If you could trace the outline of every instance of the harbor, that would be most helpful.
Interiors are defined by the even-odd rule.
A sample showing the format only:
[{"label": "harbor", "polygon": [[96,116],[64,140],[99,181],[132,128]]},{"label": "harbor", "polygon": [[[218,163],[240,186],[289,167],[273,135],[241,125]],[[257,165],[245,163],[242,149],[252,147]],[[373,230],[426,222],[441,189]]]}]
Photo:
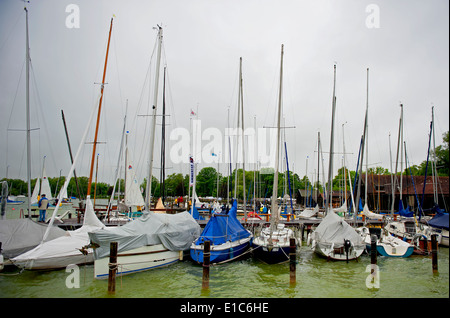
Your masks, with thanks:
[{"label": "harbor", "polygon": [[[40,1],[0,1],[0,80],[1,110],[0,125],[6,132],[0,143],[3,162],[0,168],[0,299],[84,299],[148,299],[168,314],[279,313],[307,309],[337,313],[358,313],[360,305],[372,313],[368,299],[449,299],[449,152],[448,85],[448,3],[443,1],[366,4],[326,0],[319,6],[313,1],[172,1],[93,3],[84,2],[53,5],[54,0]],[[308,303],[311,299],[326,299],[323,305]],[[356,306],[341,299],[361,299]]]}]

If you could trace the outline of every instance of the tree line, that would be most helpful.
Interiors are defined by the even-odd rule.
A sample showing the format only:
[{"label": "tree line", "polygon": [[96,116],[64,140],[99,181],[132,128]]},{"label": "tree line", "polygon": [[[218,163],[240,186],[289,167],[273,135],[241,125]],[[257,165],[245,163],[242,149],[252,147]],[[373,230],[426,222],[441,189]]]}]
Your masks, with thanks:
[{"label": "tree line", "polygon": [[[234,170],[230,177],[218,173],[214,167],[205,167],[199,171],[196,177],[196,192],[199,197],[205,197],[209,196],[226,198],[229,192],[230,197],[234,197],[243,198],[243,169]],[[166,178],[163,186],[156,177],[152,177],[152,197],[171,197],[186,196],[189,192],[189,175],[183,175],[179,173],[173,173]],[[252,199],[255,187],[257,197],[266,198],[272,197],[274,172],[270,171],[245,171],[245,191],[247,198]],[[293,192],[299,189],[314,188],[323,192],[323,184],[319,181],[315,180],[313,185],[307,175],[300,179],[299,175],[290,171],[289,175],[285,173],[279,173],[278,196],[291,193],[295,196]],[[430,159],[436,162],[436,169],[439,176],[449,176],[449,131],[443,135],[444,144],[436,147],[435,151],[430,153]],[[79,195],[74,177],[70,180],[67,191],[69,196],[84,198],[87,192],[88,178],[83,176],[78,178]],[[10,195],[27,195],[27,183],[20,179],[4,179],[0,181],[8,181]],[[109,198],[113,190],[113,186],[102,182],[92,183],[91,198],[94,194],[98,197]],[[420,164],[405,168],[403,174],[416,176],[425,175],[427,163],[426,159]],[[63,176],[59,178],[48,178],[53,195],[55,198],[67,179]],[[338,191],[342,189],[345,170],[342,166],[333,180],[333,190]],[[392,173],[387,169],[382,167],[368,168],[368,174],[381,175],[388,175]],[[120,179],[116,185],[116,192],[124,193],[124,180]],[[145,178],[140,187],[144,196],[147,180]],[[351,179],[355,179],[356,171],[350,171]],[[37,179],[31,179],[31,186],[32,190]],[[426,174],[431,175],[430,163]],[[235,183],[237,179],[237,187]],[[349,185],[347,181],[348,190]]]}]

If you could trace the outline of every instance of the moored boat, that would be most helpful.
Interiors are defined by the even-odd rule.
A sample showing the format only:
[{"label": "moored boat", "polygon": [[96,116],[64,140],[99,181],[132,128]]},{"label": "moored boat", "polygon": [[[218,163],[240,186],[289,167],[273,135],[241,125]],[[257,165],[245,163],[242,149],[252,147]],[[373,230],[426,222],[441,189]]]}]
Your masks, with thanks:
[{"label": "moored boat", "polygon": [[191,244],[190,251],[190,255],[193,261],[199,263],[203,263],[204,241],[210,241],[210,263],[218,263],[234,259],[245,253],[251,245],[253,234],[244,228],[236,217],[237,209],[237,202],[235,199],[231,208],[228,214],[218,213],[213,214],[209,220],[200,236]]}]

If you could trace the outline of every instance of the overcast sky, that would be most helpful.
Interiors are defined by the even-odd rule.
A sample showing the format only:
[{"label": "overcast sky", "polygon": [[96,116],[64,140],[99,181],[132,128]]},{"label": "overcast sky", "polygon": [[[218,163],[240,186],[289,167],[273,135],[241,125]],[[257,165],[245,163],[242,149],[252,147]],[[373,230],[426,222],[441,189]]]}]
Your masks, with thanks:
[{"label": "overcast sky", "polygon": [[[281,44],[284,44],[283,109],[285,125],[293,128],[285,129],[290,168],[300,175],[305,175],[307,156],[309,177],[317,167],[317,136],[320,131],[323,152],[329,152],[332,107],[333,65],[337,65],[335,137],[335,152],[342,152],[344,123],[347,166],[355,171],[366,106],[366,69],[369,68],[369,165],[390,168],[389,137],[391,132],[392,155],[395,159],[400,103],[404,104],[404,135],[410,164],[419,164],[426,159],[432,104],[435,108],[436,145],[442,144],[442,134],[449,130],[449,2],[445,0],[412,1],[312,0],[178,0],[131,1],[31,0],[28,6],[31,65],[30,90],[32,128],[40,128],[32,131],[32,179],[40,175],[44,156],[47,174],[51,177],[68,174],[70,162],[61,116],[64,109],[73,152],[77,150],[91,110],[98,104],[110,19],[114,17],[99,140],[107,143],[98,145],[100,180],[111,184],[118,155],[124,117],[128,99],[127,124],[130,153],[140,173],[137,178],[142,181],[145,176],[148,159],[148,130],[151,119],[137,115],[149,114],[152,101],[155,70],[157,25],[163,26],[162,66],[167,65],[166,97],[168,114],[167,140],[172,129],[182,127],[189,131],[191,109],[196,112],[203,129],[216,128],[225,133],[229,108],[231,127],[236,127],[238,96],[239,57],[243,58],[244,123],[246,127],[253,127],[255,115],[257,128],[275,125],[279,79]],[[25,107],[25,21],[24,2],[17,0],[1,0],[0,5],[0,177],[26,178],[25,131]],[[87,176],[92,144],[84,145],[77,167],[77,174]],[[171,163],[169,154],[166,175],[176,172],[188,174],[188,164]],[[335,155],[335,168],[339,168],[342,163],[342,154]],[[154,148],[160,148],[160,124]],[[159,149],[155,154],[155,168],[159,167]],[[223,136],[222,157],[227,144]],[[167,141],[168,152],[175,143]],[[163,108],[159,97],[158,115]],[[220,168],[222,174],[227,174],[223,163]],[[153,173],[159,178],[159,169]]]}]

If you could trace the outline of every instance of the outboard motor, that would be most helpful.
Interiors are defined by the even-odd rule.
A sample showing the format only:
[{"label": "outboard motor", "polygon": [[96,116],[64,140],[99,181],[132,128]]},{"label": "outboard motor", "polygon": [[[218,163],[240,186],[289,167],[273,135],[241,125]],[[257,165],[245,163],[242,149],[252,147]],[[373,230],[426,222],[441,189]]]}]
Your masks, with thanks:
[{"label": "outboard motor", "polygon": [[350,240],[345,239],[344,242],[344,248],[346,255],[346,261],[348,264],[348,257],[351,246],[351,244]]}]

